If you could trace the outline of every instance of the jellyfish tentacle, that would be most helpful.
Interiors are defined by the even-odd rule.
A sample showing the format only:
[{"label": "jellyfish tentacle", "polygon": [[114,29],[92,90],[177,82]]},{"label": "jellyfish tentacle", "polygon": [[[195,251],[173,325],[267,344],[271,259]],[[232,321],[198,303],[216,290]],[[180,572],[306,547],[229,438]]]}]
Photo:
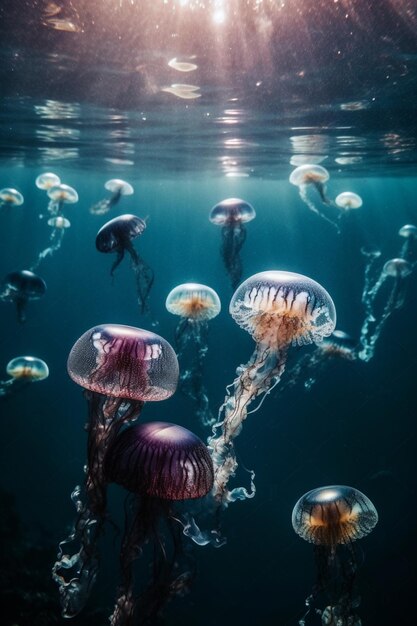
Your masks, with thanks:
[{"label": "jellyfish tentacle", "polygon": [[117,249],[116,254],[116,258],[111,267],[110,274],[113,278],[114,276],[115,271],[122,261],[124,257],[125,251],[123,247],[121,247]]},{"label": "jellyfish tentacle", "polygon": [[131,242],[126,245],[126,249],[130,255],[135,276],[139,308],[141,315],[149,311],[148,298],[154,282],[154,273],[150,266],[147,264],[134,248]]},{"label": "jellyfish tentacle", "polygon": [[221,255],[225,266],[231,280],[231,285],[234,290],[240,282],[243,270],[240,252],[246,239],[246,229],[242,223],[237,222],[237,223],[226,224],[222,229],[222,238]]},{"label": "jellyfish tentacle", "polygon": [[[334,221],[317,208],[317,207],[308,195],[308,191],[310,184],[303,184],[299,186],[299,194],[302,201],[307,205],[310,210],[336,228],[337,232],[340,233],[340,226],[338,222]],[[315,182],[313,185],[315,189],[319,192],[320,197],[324,204],[329,205],[332,203],[324,196],[323,186],[319,183]]]},{"label": "jellyfish tentacle", "polygon": [[89,208],[90,213],[97,215],[102,215],[106,213],[110,210],[111,206],[111,199],[103,199],[91,207]]}]

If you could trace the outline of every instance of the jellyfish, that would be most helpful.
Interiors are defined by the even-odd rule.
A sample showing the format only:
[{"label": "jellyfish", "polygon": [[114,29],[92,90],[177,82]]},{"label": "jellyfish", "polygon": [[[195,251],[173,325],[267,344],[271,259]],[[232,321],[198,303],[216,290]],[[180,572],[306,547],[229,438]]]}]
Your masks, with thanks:
[{"label": "jellyfish", "polygon": [[31,356],[20,356],[12,359],[8,364],[6,369],[7,373],[11,378],[4,381],[0,381],[0,397],[8,396],[25,387],[31,383],[41,381],[45,379],[49,376],[49,370],[47,364],[41,359]]},{"label": "jellyfish", "polygon": [[101,200],[90,208],[90,213],[98,215],[105,214],[120,201],[121,197],[127,195],[132,195],[134,192],[132,185],[120,179],[110,179],[104,184],[105,189],[111,192],[111,197]]},{"label": "jellyfish", "polygon": [[415,225],[407,224],[400,228],[398,235],[405,239],[398,257],[408,261],[414,261],[416,251],[417,241],[417,228]]},{"label": "jellyfish", "polygon": [[240,256],[240,252],[245,241],[246,237],[246,230],[244,224],[254,219],[256,216],[255,210],[250,204],[243,200],[235,198],[230,198],[222,201],[214,206],[211,210],[209,218],[212,223],[222,227],[222,238],[221,253],[226,270],[230,278],[232,289],[236,289],[241,279],[242,273],[242,264]]},{"label": "jellyfish", "polygon": [[[295,531],[300,537],[314,545],[317,574],[317,581],[312,593],[306,600],[307,611],[299,621],[299,626],[305,626],[307,618],[313,613],[320,615],[322,625],[360,626],[361,622],[355,611],[360,602],[355,585],[358,563],[354,542],[368,535],[378,522],[378,513],[369,498],[355,488],[338,485],[315,488],[302,496],[295,505],[292,515],[292,524]],[[323,598],[327,606],[322,610],[313,606]]]},{"label": "jellyfish", "polygon": [[48,219],[47,223],[52,229],[49,240],[50,240],[50,245],[40,252],[35,262],[31,267],[32,271],[38,268],[43,259],[52,256],[61,248],[62,242],[66,229],[70,228],[71,224],[69,220],[61,215],[57,215]]},{"label": "jellyfish", "polygon": [[143,233],[146,227],[146,222],[137,216],[129,214],[124,214],[113,219],[106,223],[98,232],[96,238],[96,247],[98,251],[105,253],[116,253],[116,259],[111,268],[111,276],[113,277],[114,272],[124,258],[125,252],[129,253],[135,277],[137,296],[141,315],[149,310],[148,301],[149,296],[154,280],[154,274],[152,270],[133,247],[133,240]]},{"label": "jellyfish", "polygon": [[26,309],[28,301],[42,298],[46,292],[46,284],[43,279],[30,270],[23,270],[10,273],[3,279],[0,289],[0,301],[11,302],[15,304],[17,312],[18,321],[23,324],[26,320]]},{"label": "jellyfish", "polygon": [[296,168],[290,175],[289,182],[299,188],[299,194],[301,199],[308,207],[313,212],[336,228],[339,232],[339,225],[334,219],[327,215],[318,207],[313,199],[309,197],[309,189],[314,188],[318,193],[321,201],[324,205],[331,206],[331,200],[327,197],[325,184],[329,179],[329,172],[322,166],[314,164],[304,164]]},{"label": "jellyfish", "polygon": [[47,172],[42,174],[41,174],[36,178],[35,183],[36,187],[42,190],[47,191],[53,187],[61,185],[60,177],[55,174],[51,172]]},{"label": "jellyfish", "polygon": [[78,202],[78,194],[75,189],[65,184],[58,184],[47,188],[47,194],[50,199],[48,207],[48,212],[53,216],[58,216],[63,214],[63,208],[65,204],[73,204]]},{"label": "jellyfish", "polygon": [[[76,341],[69,354],[67,367],[70,378],[83,388],[89,407],[87,458],[85,485],[85,504],[81,498],[81,489],[78,485],[71,496],[79,515],[69,537],[60,543],[58,559],[53,568],[53,576],[59,587],[63,616],[72,617],[82,609],[87,599],[98,572],[98,556],[97,543],[103,528],[106,512],[106,483],[103,466],[105,452],[115,438],[122,425],[126,425],[137,419],[145,401],[161,401],[170,397],[176,389],[178,378],[178,362],[173,348],[161,337],[151,332],[133,327],[114,324],[106,324],[91,328]],[[71,556],[67,553],[72,543],[77,545]]]},{"label": "jellyfish", "polygon": [[[195,434],[180,425],[164,422],[151,422],[128,427],[115,439],[105,456],[105,472],[107,480],[121,485],[132,494],[130,510],[131,519],[126,521],[120,556],[121,570],[121,581],[114,610],[110,620],[111,626],[122,626],[140,623],[153,624],[165,602],[183,586],[187,572],[178,573],[178,561],[181,554],[181,511],[176,510],[175,505],[181,501],[203,498],[211,489],[213,484],[213,465],[206,446]],[[149,541],[153,547],[152,580],[139,598],[135,598],[133,564]]]},{"label": "jellyfish", "polygon": [[0,190],[0,208],[5,207],[9,208],[22,205],[24,201],[24,197],[20,192],[15,189],[11,188],[5,188]]},{"label": "jellyfish", "polygon": [[357,194],[353,192],[342,192],[335,198],[335,203],[338,207],[344,211],[349,211],[353,209],[357,209],[361,207],[363,203],[362,198]]},{"label": "jellyfish", "polygon": [[171,313],[181,317],[175,332],[175,345],[182,370],[180,377],[180,390],[196,403],[196,414],[203,426],[208,426],[213,424],[215,420],[210,410],[208,397],[203,380],[203,367],[208,348],[208,322],[219,314],[221,307],[220,300],[216,292],[211,288],[205,285],[194,283],[187,283],[176,286],[169,294],[166,300],[166,308]]},{"label": "jellyfish", "polygon": [[[361,330],[359,358],[367,362],[374,356],[376,344],[388,319],[395,310],[403,306],[405,298],[406,277],[410,275],[413,270],[413,265],[404,259],[400,258],[394,258],[387,261],[380,272],[378,278],[374,278],[374,262],[380,255],[361,250],[367,256],[371,255],[365,270],[365,277],[362,301],[365,311],[365,316]],[[383,290],[387,284],[391,284],[388,289]]]}]

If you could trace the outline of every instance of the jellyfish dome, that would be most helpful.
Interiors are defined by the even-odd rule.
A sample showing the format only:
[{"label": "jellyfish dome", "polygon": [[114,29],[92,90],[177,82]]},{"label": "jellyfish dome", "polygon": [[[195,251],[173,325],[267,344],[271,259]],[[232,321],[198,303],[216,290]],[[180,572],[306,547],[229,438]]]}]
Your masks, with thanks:
[{"label": "jellyfish dome", "polygon": [[362,198],[357,194],[353,192],[342,192],[336,197],[335,202],[337,206],[345,210],[356,209],[360,208],[363,203]]},{"label": "jellyfish dome", "polygon": [[196,283],[186,283],[177,286],[169,293],[166,302],[166,307],[169,312],[180,317],[195,321],[207,321],[217,316],[221,309],[221,305],[219,297],[213,289],[205,285]]},{"label": "jellyfish dome", "polygon": [[109,179],[105,184],[105,189],[117,194],[124,195],[132,195],[134,192],[132,185],[125,181],[120,179]]},{"label": "jellyfish dome", "polygon": [[315,164],[306,164],[298,166],[290,175],[289,182],[297,187],[311,183],[316,184],[318,183],[323,184],[329,180],[329,172],[322,166]]},{"label": "jellyfish dome", "polygon": [[213,464],[206,446],[197,436],[187,429],[172,423],[160,422],[154,422],[137,425],[127,429],[119,435],[107,453],[105,467],[107,479],[121,485],[133,493],[173,501],[199,498],[205,496],[213,487]]},{"label": "jellyfish dome", "polygon": [[49,219],[48,220],[48,225],[52,227],[57,229],[62,230],[69,228],[70,228],[71,224],[69,220],[66,218],[62,216],[56,216]]},{"label": "jellyfish dome", "polygon": [[249,222],[256,217],[256,212],[252,205],[245,201],[237,198],[230,198],[222,201],[214,206],[211,210],[209,218],[213,224],[223,226],[229,224],[237,224]]},{"label": "jellyfish dome", "polygon": [[23,298],[27,300],[35,300],[41,298],[46,292],[46,284],[43,279],[30,270],[23,270],[21,271],[11,272],[3,279],[3,286],[7,291],[8,300],[13,300],[19,298]]},{"label": "jellyfish dome", "polygon": [[415,225],[407,224],[400,228],[398,235],[407,239],[417,239],[417,228]]},{"label": "jellyfish dome", "polygon": [[49,369],[46,363],[41,359],[31,356],[20,356],[12,359],[7,366],[7,373],[15,379],[25,379],[34,382],[46,379],[49,375]]},{"label": "jellyfish dome", "polygon": [[114,324],[104,324],[92,328],[83,334],[76,342],[70,352],[67,364],[68,373],[72,380],[84,388],[96,393],[116,398],[124,398],[128,400],[151,401],[165,400],[175,392],[178,379],[178,362],[174,350],[167,341],[155,333],[134,327]]},{"label": "jellyfish dome", "polygon": [[396,278],[403,278],[407,276],[412,272],[413,268],[412,264],[405,260],[401,258],[396,258],[388,260],[384,265],[383,268],[383,274]]},{"label": "jellyfish dome", "polygon": [[338,485],[313,489],[301,497],[294,507],[292,515],[292,524],[296,533],[305,540],[314,544],[334,547],[339,544],[348,544],[369,534],[378,522],[378,514],[372,502],[361,492],[351,487]]},{"label": "jellyfish dome", "polygon": [[77,203],[79,198],[77,191],[68,185],[64,184],[58,184],[48,188],[47,194],[52,201],[62,203],[68,204],[72,204]]},{"label": "jellyfish dome", "polygon": [[15,189],[11,188],[5,188],[0,191],[0,204],[5,204],[9,206],[19,206],[23,204],[24,200],[23,196],[20,192]]},{"label": "jellyfish dome", "polygon": [[48,190],[52,188],[60,185],[61,181],[59,177],[55,174],[51,172],[47,172],[40,175],[36,178],[35,183],[37,188],[44,190]]},{"label": "jellyfish dome", "polygon": [[276,347],[284,345],[302,345],[314,342],[321,342],[324,337],[330,335],[335,328],[336,314],[334,303],[327,291],[317,282],[303,275],[285,271],[266,271],[254,275],[242,283],[233,295],[229,310],[236,323],[249,332],[257,343],[261,343]]},{"label": "jellyfish dome", "polygon": [[350,335],[343,331],[339,330],[334,330],[331,335],[325,338],[321,344],[321,348],[326,354],[334,356],[340,356],[341,358],[354,359],[354,351],[356,346],[356,342]]},{"label": "jellyfish dome", "polygon": [[144,220],[134,215],[129,214],[125,214],[108,221],[98,232],[96,238],[96,247],[98,251],[106,253],[113,252],[124,246],[126,242],[134,239],[140,235],[146,228],[146,224]]}]

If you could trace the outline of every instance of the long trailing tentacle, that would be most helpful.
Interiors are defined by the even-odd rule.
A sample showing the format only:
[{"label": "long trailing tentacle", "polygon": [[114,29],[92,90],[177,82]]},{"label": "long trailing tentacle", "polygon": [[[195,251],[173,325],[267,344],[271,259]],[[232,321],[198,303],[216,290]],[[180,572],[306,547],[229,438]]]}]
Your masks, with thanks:
[{"label": "long trailing tentacle", "polygon": [[[323,213],[316,205],[311,199],[308,194],[309,189],[311,186],[311,184],[303,184],[299,186],[299,194],[302,201],[307,205],[309,209],[321,218],[330,224],[340,233],[340,227],[337,221],[335,221]],[[318,191],[320,198],[323,203],[327,205],[331,205],[330,201],[325,195],[324,186],[320,183],[313,183],[313,187]]]},{"label": "long trailing tentacle", "polygon": [[136,287],[140,312],[142,314],[143,314],[149,311],[148,298],[154,282],[154,272],[139,255],[130,242],[126,247],[126,249],[129,253],[131,257],[133,270],[134,270],[136,281]]},{"label": "long trailing tentacle", "polygon": [[242,273],[242,263],[240,253],[246,238],[246,230],[243,224],[239,223],[227,224],[222,229],[222,237],[221,254],[225,266],[230,278],[232,288],[235,289],[238,285],[241,279]]},{"label": "long trailing tentacle", "polygon": [[110,272],[110,274],[113,278],[115,271],[122,261],[124,257],[125,251],[123,247],[120,248],[116,250],[117,254],[116,259],[112,265]]}]

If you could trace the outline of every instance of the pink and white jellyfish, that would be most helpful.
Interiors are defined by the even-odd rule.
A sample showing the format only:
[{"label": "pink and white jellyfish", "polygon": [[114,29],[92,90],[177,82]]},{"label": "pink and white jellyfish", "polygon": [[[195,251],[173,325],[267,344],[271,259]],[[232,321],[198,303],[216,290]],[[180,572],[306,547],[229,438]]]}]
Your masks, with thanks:
[{"label": "pink and white jellyfish", "polygon": [[47,191],[53,187],[61,184],[61,180],[59,176],[51,172],[41,173],[36,179],[35,182],[36,187],[42,190]]},{"label": "pink and white jellyfish", "polygon": [[63,215],[64,205],[77,203],[79,199],[77,191],[68,185],[61,183],[47,188],[47,194],[50,199],[48,207],[48,212],[53,216],[58,216]]},{"label": "pink and white jellyfish", "polygon": [[50,245],[40,252],[35,262],[31,267],[32,271],[38,268],[41,263],[45,258],[53,256],[61,247],[63,238],[66,230],[71,227],[70,221],[62,215],[58,215],[48,219],[47,223],[52,229],[50,236]]},{"label": "pink and white jellyfish", "polygon": [[110,179],[105,184],[105,189],[111,192],[110,197],[101,200],[90,208],[90,213],[100,215],[107,213],[109,210],[119,202],[122,196],[132,195],[134,192],[133,186],[121,179]]},{"label": "pink and white jellyfish", "polygon": [[53,578],[59,587],[63,617],[71,617],[79,613],[87,600],[98,571],[98,552],[97,543],[102,531],[106,515],[107,499],[106,479],[103,466],[106,451],[115,439],[121,427],[137,419],[145,402],[168,399],[175,391],[178,379],[178,362],[173,348],[160,336],[148,331],[133,327],[114,324],[106,324],[91,328],[78,339],[70,351],[67,367],[70,377],[85,390],[89,410],[87,456],[85,487],[85,503],[81,498],[81,489],[78,485],[71,496],[78,514],[73,530],[69,537],[60,543],[58,559],[53,568]]},{"label": "pink and white jellyfish", "polygon": [[196,415],[204,426],[212,425],[215,420],[210,409],[208,397],[204,382],[204,363],[208,348],[208,322],[220,313],[221,305],[219,297],[213,289],[205,285],[196,283],[187,283],[176,286],[168,295],[166,301],[166,307],[169,312],[180,317],[175,334],[175,345],[181,369],[179,389],[196,403]]},{"label": "pink and white jellyfish", "polygon": [[365,271],[364,288],[362,294],[362,301],[365,311],[365,317],[361,328],[360,345],[358,355],[360,359],[368,362],[374,355],[376,344],[388,319],[394,311],[402,307],[405,299],[406,279],[413,271],[413,265],[404,259],[400,258],[394,258],[387,261],[381,269],[375,271],[375,260],[379,257],[379,253],[374,253],[361,250],[369,258]]},{"label": "pink and white jellyfish", "polygon": [[6,370],[11,379],[0,381],[0,397],[8,396],[13,394],[32,383],[44,380],[49,376],[49,369],[44,360],[31,356],[20,356],[12,359],[8,364]]},{"label": "pink and white jellyfish", "polygon": [[26,310],[28,302],[32,300],[37,300],[41,298],[45,295],[47,287],[45,282],[40,276],[29,270],[22,270],[9,273],[4,278],[0,286],[0,301],[13,303],[16,308],[18,321],[23,324],[26,320]]},{"label": "pink and white jellyfish", "polygon": [[324,205],[331,206],[332,203],[326,194],[326,183],[329,179],[329,172],[322,166],[315,164],[304,164],[296,168],[290,175],[289,182],[298,187],[301,200],[307,205],[309,209],[336,228],[339,232],[339,226],[336,218],[334,219],[325,213],[323,211],[312,196],[311,191],[313,188],[318,194],[320,202]]},{"label": "pink and white jellyfish", "polygon": [[417,226],[410,224],[406,224],[399,229],[398,235],[404,239],[404,242],[398,257],[408,261],[414,261],[415,263],[415,258],[417,250]]},{"label": "pink and white jellyfish", "polygon": [[211,210],[209,218],[211,223],[222,227],[222,236],[221,253],[225,267],[230,278],[232,288],[235,289],[241,280],[242,272],[242,262],[240,256],[240,252],[245,241],[246,237],[246,231],[245,224],[256,217],[256,213],[253,207],[247,202],[241,199],[235,198],[228,198],[215,205]]},{"label": "pink and white jellyfish", "polygon": [[9,208],[19,206],[23,204],[24,198],[22,194],[17,190],[13,188],[4,188],[0,190],[0,208],[4,207]]}]

